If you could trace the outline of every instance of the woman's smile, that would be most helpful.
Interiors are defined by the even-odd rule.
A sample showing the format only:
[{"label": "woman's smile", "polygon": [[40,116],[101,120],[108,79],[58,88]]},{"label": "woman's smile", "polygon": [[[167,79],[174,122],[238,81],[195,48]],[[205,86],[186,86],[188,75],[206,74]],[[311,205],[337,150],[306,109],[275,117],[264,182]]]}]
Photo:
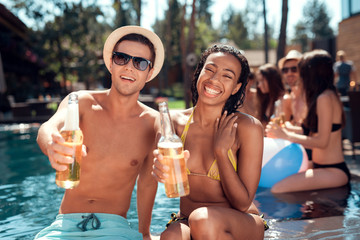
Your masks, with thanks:
[{"label": "woman's smile", "polygon": [[205,92],[204,90],[205,95],[207,95],[209,97],[216,97],[221,94],[221,90],[216,87],[208,85],[205,85],[204,88]]}]

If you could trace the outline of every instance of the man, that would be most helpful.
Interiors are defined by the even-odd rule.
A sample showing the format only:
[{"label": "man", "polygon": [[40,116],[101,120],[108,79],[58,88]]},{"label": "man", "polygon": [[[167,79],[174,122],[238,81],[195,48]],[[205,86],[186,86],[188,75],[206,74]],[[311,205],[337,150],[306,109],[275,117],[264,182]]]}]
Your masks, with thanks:
[{"label": "man", "polygon": [[356,73],[354,65],[352,61],[347,61],[345,52],[343,50],[339,50],[336,55],[337,57],[337,61],[335,62],[333,67],[334,69],[336,84],[336,86],[341,96],[346,96],[351,84],[353,84],[353,86],[356,86],[357,82]]},{"label": "man", "polygon": [[[103,53],[105,64],[111,74],[112,84],[110,90],[100,91],[79,91],[79,105],[80,127],[84,136],[84,145],[86,149],[81,165],[81,175],[79,187],[66,190],[55,222],[49,227],[41,231],[35,238],[40,239],[79,239],[85,237],[100,239],[151,239],[150,232],[151,215],[157,188],[157,183],[151,175],[153,157],[152,152],[156,148],[155,140],[158,129],[158,112],[146,106],[138,101],[139,94],[145,83],[153,79],[160,72],[164,58],[164,49],[161,41],[155,33],[138,26],[126,26],[117,29],[110,34],[105,43]],[[64,141],[59,132],[64,123],[68,97],[61,102],[56,114],[40,127],[37,141],[41,149],[48,157],[53,168],[59,171],[66,170],[66,164],[72,163],[71,155],[73,150],[58,144]],[[139,232],[130,228],[126,218],[136,180],[137,180],[137,206],[139,221]]]},{"label": "man", "polygon": [[278,65],[282,73],[284,82],[290,89],[290,93],[284,95],[284,104],[285,120],[289,121],[290,120],[293,125],[300,126],[302,122],[306,116],[307,111],[305,98],[305,94],[302,89],[302,84],[299,77],[298,63],[303,54],[295,50],[291,50],[285,57],[279,60]]}]

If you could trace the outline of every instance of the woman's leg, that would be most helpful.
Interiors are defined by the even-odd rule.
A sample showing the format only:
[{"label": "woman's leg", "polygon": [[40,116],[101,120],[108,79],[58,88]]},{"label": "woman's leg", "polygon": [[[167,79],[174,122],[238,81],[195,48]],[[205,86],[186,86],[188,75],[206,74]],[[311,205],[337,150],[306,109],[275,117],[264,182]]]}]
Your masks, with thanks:
[{"label": "woman's leg", "polygon": [[257,215],[249,214],[238,211],[230,208],[218,207],[201,207],[192,212],[189,217],[189,223],[191,235],[193,240],[228,240],[247,239],[251,240],[262,239],[264,238],[264,224],[262,218]]},{"label": "woman's leg", "polygon": [[271,192],[276,193],[292,192],[314,190],[318,189],[333,188],[343,186],[348,183],[348,178],[346,174],[342,170],[335,168],[319,168],[315,169],[309,169],[304,172],[298,173],[290,176],[284,179],[277,183],[272,187]]},{"label": "woman's leg", "polygon": [[160,240],[190,240],[190,229],[188,225],[187,226],[187,221],[183,220],[182,220],[175,222],[171,223],[163,233],[161,233]]}]

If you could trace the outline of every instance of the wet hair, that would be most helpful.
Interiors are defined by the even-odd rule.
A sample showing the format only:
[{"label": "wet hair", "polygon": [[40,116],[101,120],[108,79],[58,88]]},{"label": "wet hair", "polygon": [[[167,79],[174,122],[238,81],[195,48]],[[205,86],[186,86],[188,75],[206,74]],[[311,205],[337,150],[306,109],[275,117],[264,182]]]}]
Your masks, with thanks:
[{"label": "wet hair", "polygon": [[[268,85],[269,91],[268,93],[262,93],[257,86],[257,97],[258,95],[260,109],[259,116],[261,122],[268,122],[271,116],[274,112],[275,101],[282,97],[285,92],[285,89],[282,80],[281,74],[277,67],[273,64],[268,63],[259,67],[258,72],[260,74],[264,77],[265,81],[267,81]],[[270,106],[270,116],[267,116],[266,113],[268,106]]]},{"label": "wet hair", "polygon": [[[305,53],[299,62],[298,66],[300,72],[300,76],[303,82],[303,86],[306,96],[306,100],[308,108],[308,113],[306,118],[304,121],[304,125],[310,129],[317,129],[317,123],[316,104],[318,96],[326,90],[328,89],[332,91],[337,95],[337,91],[334,83],[334,79],[333,62],[332,58],[328,52],[324,50],[317,50]],[[342,124],[344,124],[344,113],[343,115]]]},{"label": "wet hair", "polygon": [[201,70],[202,70],[207,59],[210,54],[219,52],[232,55],[237,58],[241,66],[241,72],[237,83],[242,83],[240,89],[234,94],[229,97],[226,102],[222,111],[222,112],[227,111],[229,115],[231,113],[236,112],[238,107],[243,104],[245,93],[246,86],[248,82],[248,77],[250,70],[247,59],[243,55],[239,50],[231,46],[225,45],[214,45],[204,51],[194,73],[191,89],[192,93],[192,100],[193,106],[196,106],[199,97],[197,88],[197,84]]},{"label": "wet hair", "polygon": [[256,80],[256,77],[253,69],[251,68],[250,67],[250,71],[248,75],[248,80]]},{"label": "wet hair", "polygon": [[153,44],[149,39],[142,35],[133,33],[124,36],[115,44],[114,49],[116,48],[119,43],[125,40],[142,43],[143,44],[149,47],[149,48],[151,52],[151,59],[148,59],[153,63],[153,65],[156,57],[155,49]]}]

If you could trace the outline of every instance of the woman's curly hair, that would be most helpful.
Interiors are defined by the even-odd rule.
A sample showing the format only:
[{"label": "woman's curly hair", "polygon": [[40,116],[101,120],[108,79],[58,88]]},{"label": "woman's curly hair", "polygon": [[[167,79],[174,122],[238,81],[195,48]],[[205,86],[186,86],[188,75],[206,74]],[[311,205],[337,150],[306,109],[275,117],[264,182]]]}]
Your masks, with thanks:
[{"label": "woman's curly hair", "polygon": [[229,97],[223,109],[223,113],[226,110],[229,114],[237,111],[238,107],[243,104],[245,96],[245,92],[246,86],[248,82],[248,77],[250,70],[247,59],[243,55],[239,50],[231,46],[225,45],[213,45],[213,46],[204,51],[194,73],[191,89],[192,93],[192,98],[193,106],[195,106],[198,100],[198,96],[197,84],[200,73],[203,68],[208,56],[214,53],[220,52],[230,54],[236,57],[239,61],[241,65],[241,73],[237,83],[242,83],[240,89],[234,94]]}]

